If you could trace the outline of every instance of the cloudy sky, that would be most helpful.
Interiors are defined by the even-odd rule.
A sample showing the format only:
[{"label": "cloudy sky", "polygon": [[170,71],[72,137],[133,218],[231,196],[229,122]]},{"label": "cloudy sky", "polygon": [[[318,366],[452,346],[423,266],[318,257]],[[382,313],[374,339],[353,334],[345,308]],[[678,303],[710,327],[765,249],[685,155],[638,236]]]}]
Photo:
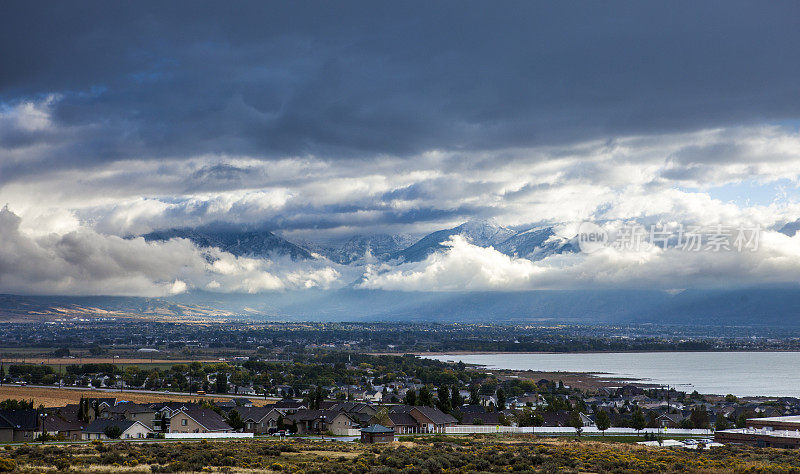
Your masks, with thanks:
[{"label": "cloudy sky", "polygon": [[[731,285],[792,284],[800,273],[800,242],[775,230],[800,218],[800,5],[796,2],[393,2],[34,2],[17,0],[0,6],[0,206],[0,291],[7,293],[163,295],[198,289],[234,292],[265,292],[308,287],[335,287],[359,280],[366,289],[523,289],[646,284],[669,290],[692,284]],[[393,268],[344,268],[331,263],[246,259],[219,252],[212,258],[182,239],[159,244],[124,238],[158,229],[222,221],[261,224],[292,241],[330,241],[359,233],[427,233],[471,219],[489,219],[510,227],[549,223],[641,221],[708,225],[760,225],[765,231],[758,254],[688,255],[656,249],[630,254],[557,255],[539,262],[511,257],[455,239],[443,254]]]}]

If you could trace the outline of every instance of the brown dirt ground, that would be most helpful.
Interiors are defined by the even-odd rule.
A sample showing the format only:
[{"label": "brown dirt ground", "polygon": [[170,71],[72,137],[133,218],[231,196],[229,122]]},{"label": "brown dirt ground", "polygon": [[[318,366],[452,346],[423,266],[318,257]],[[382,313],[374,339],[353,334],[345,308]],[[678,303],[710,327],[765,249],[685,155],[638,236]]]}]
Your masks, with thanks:
[{"label": "brown dirt ground", "polygon": [[[77,390],[69,389],[9,386],[0,386],[0,400],[11,399],[34,399],[34,406],[41,404],[47,407],[54,406],[62,406],[69,403],[78,403],[81,397],[115,397],[119,400],[126,400],[141,403],[148,403],[164,401],[191,401],[201,398],[211,400],[230,400],[230,397],[220,397],[208,395],[202,397],[171,394],[160,394],[138,393],[134,391],[115,391]],[[250,399],[255,405],[262,406],[274,402],[254,397]]]}]

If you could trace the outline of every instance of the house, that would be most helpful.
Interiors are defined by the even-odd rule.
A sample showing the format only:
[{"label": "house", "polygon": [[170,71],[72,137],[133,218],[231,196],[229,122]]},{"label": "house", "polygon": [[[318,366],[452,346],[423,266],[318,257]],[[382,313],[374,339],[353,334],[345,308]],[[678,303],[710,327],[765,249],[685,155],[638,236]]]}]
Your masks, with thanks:
[{"label": "house", "polygon": [[373,406],[369,404],[365,403],[357,402],[340,402],[331,406],[329,409],[333,411],[343,411],[349,413],[357,413],[364,414],[369,416],[373,416],[377,413],[377,409]]},{"label": "house", "polygon": [[417,420],[420,432],[425,433],[444,433],[447,427],[455,425],[458,421],[452,415],[446,414],[435,408],[424,406],[416,406],[408,412],[412,417]]},{"label": "house", "polygon": [[388,413],[389,425],[397,434],[418,433],[419,425],[416,419],[407,412],[392,412]]},{"label": "house", "polygon": [[800,416],[779,416],[775,417],[746,419],[746,428],[740,428],[715,431],[714,441],[726,444],[742,444],[763,447],[800,449]]},{"label": "house", "polygon": [[582,412],[579,412],[579,416],[582,422],[584,427],[590,427],[595,426],[595,422],[594,421],[591,417],[587,415]]},{"label": "house", "polygon": [[483,412],[481,413],[472,413],[464,414],[462,419],[462,423],[466,424],[485,425],[497,425],[501,424],[500,414],[496,412]]},{"label": "house", "polygon": [[172,415],[169,419],[169,433],[229,433],[234,431],[232,427],[228,425],[223,417],[210,409],[197,407],[187,407],[179,410]]},{"label": "house", "polygon": [[561,411],[551,412],[545,411],[540,413],[543,419],[543,426],[548,427],[562,427],[569,426],[569,422],[571,414],[569,411],[563,410],[559,410]]},{"label": "house", "polygon": [[36,411],[31,409],[26,409],[22,410],[0,410],[0,442],[29,442],[34,440],[36,432],[38,428],[38,415]]},{"label": "house", "polygon": [[340,412],[334,412],[325,410],[307,409],[301,409],[294,413],[287,415],[286,419],[294,424],[295,430],[298,434],[314,433],[318,433],[326,431],[326,425]]},{"label": "house", "polygon": [[116,405],[108,409],[108,418],[117,419],[122,419],[136,421],[140,421],[151,429],[154,429],[156,414],[156,410],[147,405],[142,405],[131,402],[121,402]]},{"label": "house", "polygon": [[306,404],[300,401],[290,398],[284,398],[272,404],[272,407],[278,410],[285,415],[295,413],[299,410],[308,408]]},{"label": "house", "polygon": [[497,402],[496,396],[494,395],[480,395],[479,398],[479,403],[484,406],[495,406]]},{"label": "house", "polygon": [[363,400],[367,401],[374,402],[381,402],[383,399],[383,392],[378,390],[368,390],[364,392]]},{"label": "house", "polygon": [[42,418],[41,431],[66,440],[79,440],[83,439],[83,432],[89,423],[80,420],[76,418],[70,418],[63,416],[59,413],[54,413]]},{"label": "house", "polygon": [[682,422],[685,418],[684,414],[679,413],[666,413],[662,414],[656,418],[656,423],[657,421],[659,427],[666,428],[679,428]]},{"label": "house", "polygon": [[386,443],[394,441],[394,430],[379,424],[375,424],[360,430],[362,443],[366,443],[370,444],[375,443]]},{"label": "house", "polygon": [[153,429],[156,431],[165,432],[169,432],[169,426],[171,417],[179,411],[185,409],[199,408],[199,405],[193,403],[175,402],[157,402],[146,405],[155,411],[155,416],[153,422]]},{"label": "house", "polygon": [[106,439],[110,439],[106,432],[113,427],[118,428],[120,433],[119,439],[140,439],[152,436],[153,430],[139,421],[116,419],[96,419],[87,426],[83,432],[83,440]]},{"label": "house", "polygon": [[250,407],[236,408],[236,410],[245,424],[244,431],[259,434],[264,434],[272,432],[278,429],[277,422],[282,415],[279,411],[269,406],[263,407]]},{"label": "house", "polygon": [[336,414],[333,418],[326,422],[326,431],[330,431],[334,436],[347,436],[353,434],[353,431],[361,427],[363,423],[356,415],[341,411]]},{"label": "house", "polygon": [[108,417],[108,410],[116,404],[116,397],[100,397],[98,398],[87,398],[91,419]]},{"label": "house", "polygon": [[253,403],[249,399],[243,398],[237,398],[226,401],[222,401],[216,402],[216,405],[226,411],[230,409],[242,407],[248,408],[253,407]]}]

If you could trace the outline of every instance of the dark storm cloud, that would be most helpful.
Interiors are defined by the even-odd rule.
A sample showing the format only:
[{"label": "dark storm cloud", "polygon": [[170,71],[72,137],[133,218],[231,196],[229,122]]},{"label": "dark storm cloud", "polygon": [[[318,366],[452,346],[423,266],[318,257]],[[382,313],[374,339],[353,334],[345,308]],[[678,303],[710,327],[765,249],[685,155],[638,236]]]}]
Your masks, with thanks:
[{"label": "dark storm cloud", "polygon": [[[14,2],[4,2],[0,16],[0,101],[8,106],[54,94],[51,128],[35,131],[2,131],[0,148],[9,150],[46,142],[48,149],[29,156],[24,165],[1,163],[5,180],[36,171],[38,162],[50,168],[92,166],[95,162],[131,158],[178,158],[205,153],[239,154],[262,158],[312,154],[324,158],[367,158],[382,154],[409,156],[429,150],[491,150],[637,133],[655,133],[795,118],[800,112],[796,81],[800,74],[800,4],[793,2],[613,2],[363,2],[234,2]],[[235,179],[236,170],[217,169],[214,177]]]}]

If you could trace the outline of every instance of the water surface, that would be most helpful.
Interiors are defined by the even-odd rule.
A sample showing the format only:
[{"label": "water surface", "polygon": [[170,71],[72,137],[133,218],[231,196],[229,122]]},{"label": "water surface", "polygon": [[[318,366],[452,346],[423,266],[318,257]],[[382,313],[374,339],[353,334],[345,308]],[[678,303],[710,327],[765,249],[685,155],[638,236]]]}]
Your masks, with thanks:
[{"label": "water surface", "polygon": [[702,393],[725,394],[731,393],[738,396],[787,396],[800,397],[800,352],[652,352],[648,353],[534,353],[472,354],[460,355],[446,354],[425,356],[432,359],[484,365],[490,368],[521,370],[579,372],[631,378],[638,381],[673,386],[679,390],[691,391],[695,389]]}]

